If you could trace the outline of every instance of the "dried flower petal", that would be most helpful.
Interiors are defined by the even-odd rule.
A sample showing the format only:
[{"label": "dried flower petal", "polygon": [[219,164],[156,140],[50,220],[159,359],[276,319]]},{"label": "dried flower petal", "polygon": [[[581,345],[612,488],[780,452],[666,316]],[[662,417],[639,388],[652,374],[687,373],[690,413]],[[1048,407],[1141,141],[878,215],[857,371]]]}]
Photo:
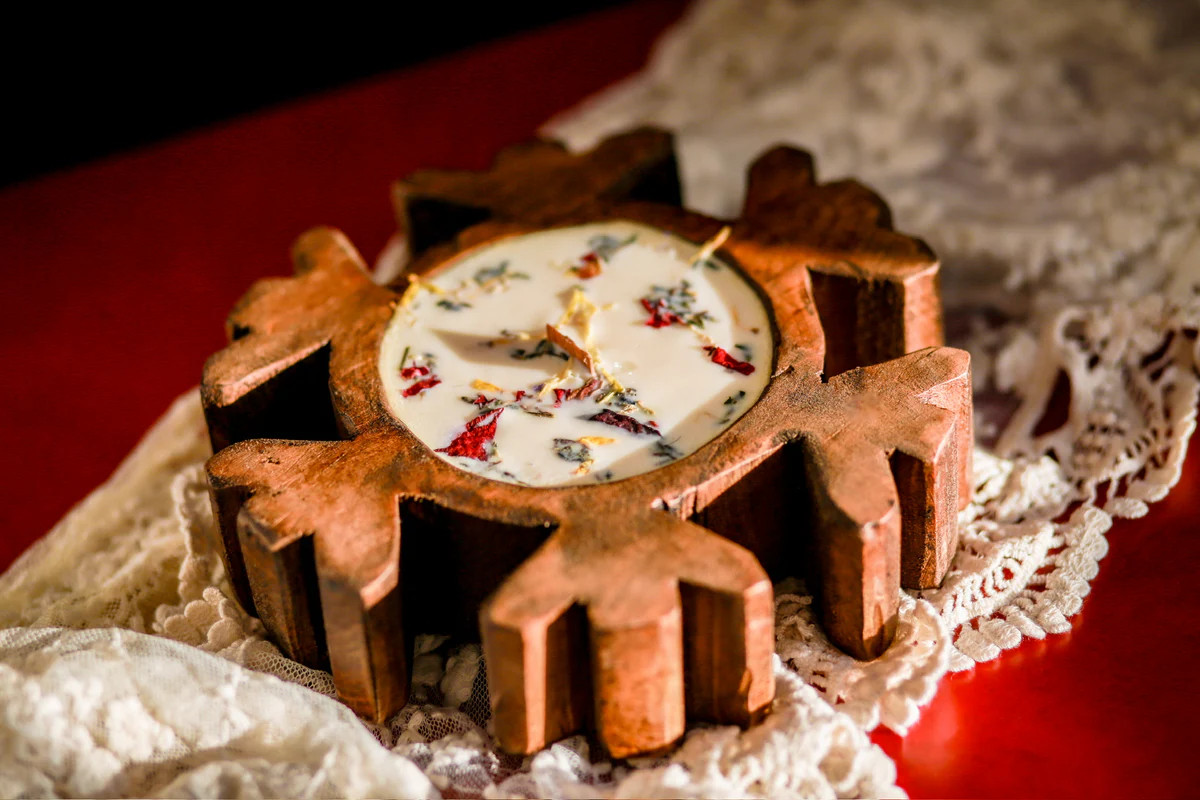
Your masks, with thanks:
[{"label": "dried flower petal", "polygon": [[411,379],[415,377],[428,375],[430,371],[427,366],[414,365],[402,369],[400,373],[402,378],[407,379]]},{"label": "dried flower petal", "polygon": [[588,446],[600,446],[612,444],[617,440],[610,437],[598,436],[585,436],[580,437],[579,441]]},{"label": "dried flower petal", "polygon": [[572,271],[580,278],[585,280],[593,278],[602,273],[602,264],[598,255],[593,252],[589,252],[582,257],[579,265],[572,267]]},{"label": "dried flower petal", "polygon": [[591,374],[595,375],[595,368],[591,354],[552,324],[547,323],[545,327],[546,335],[550,342],[569,353],[582,363]]},{"label": "dried flower petal", "polygon": [[583,441],[564,438],[555,438],[553,444],[554,451],[559,458],[570,462],[584,464],[593,460],[588,446]]},{"label": "dried flower petal", "polygon": [[588,244],[592,249],[581,257],[579,263],[571,267],[570,271],[582,279],[590,279],[602,273],[602,264],[609,261],[618,250],[636,241],[638,235],[634,234],[625,239],[621,240],[608,234],[602,234],[589,239]]},{"label": "dried flower petal", "polygon": [[641,298],[640,302],[647,312],[651,315],[645,324],[653,328],[663,328],[675,323],[682,323],[682,319],[667,308],[665,299],[652,300],[648,298]]},{"label": "dried flower petal", "polygon": [[487,286],[497,281],[503,282],[508,279],[529,279],[529,275],[523,272],[515,272],[509,271],[509,262],[506,260],[496,266],[481,268],[477,270],[474,276],[475,283],[480,286]]},{"label": "dried flower petal", "polygon": [[591,378],[578,388],[565,392],[564,400],[573,400],[585,398],[594,393],[601,385],[601,381],[596,378]]},{"label": "dried flower petal", "polygon": [[660,432],[653,427],[639,422],[632,417],[615,412],[609,409],[605,409],[587,419],[620,428],[636,435],[647,434],[645,435],[661,436]]},{"label": "dried flower petal", "polygon": [[711,238],[703,244],[690,260],[690,266],[695,266],[702,263],[710,267],[716,267],[710,261],[715,251],[723,245],[731,235],[732,231],[731,226],[724,226]]},{"label": "dried flower petal", "polygon": [[661,459],[664,463],[677,460],[684,455],[683,451],[673,445],[663,440],[657,440],[651,451],[656,458]]},{"label": "dried flower petal", "polygon": [[677,323],[687,325],[695,329],[703,328],[705,322],[714,319],[707,311],[696,311],[694,307],[697,297],[688,280],[683,280],[678,285],[669,287],[656,285],[651,287],[651,293],[639,299],[640,303],[651,316],[645,325],[656,328],[661,328]]},{"label": "dried flower petal", "polygon": [[715,346],[706,346],[704,349],[710,356],[712,362],[725,368],[739,373],[743,375],[749,375],[755,371],[755,367],[748,362],[740,361],[734,358],[726,351],[722,348]]},{"label": "dried flower petal", "polygon": [[434,387],[442,382],[439,378],[430,376],[409,386],[402,392],[402,396],[406,398],[414,396]]},{"label": "dried flower petal", "polygon": [[487,445],[493,441],[496,434],[497,421],[505,408],[501,407],[484,413],[467,422],[465,430],[452,441],[449,446],[436,450],[452,456],[458,456],[483,461],[488,459]]}]

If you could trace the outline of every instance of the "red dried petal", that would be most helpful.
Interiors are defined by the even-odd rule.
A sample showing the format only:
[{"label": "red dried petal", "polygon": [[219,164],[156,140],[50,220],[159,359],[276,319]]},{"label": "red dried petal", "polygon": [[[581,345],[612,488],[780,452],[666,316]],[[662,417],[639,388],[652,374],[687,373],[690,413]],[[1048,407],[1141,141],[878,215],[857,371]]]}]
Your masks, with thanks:
[{"label": "red dried petal", "polygon": [[424,366],[415,365],[403,368],[400,372],[402,378],[406,379],[410,379],[414,377],[428,375],[430,371],[428,367]]},{"label": "red dried petal", "polygon": [[411,397],[431,388],[441,383],[440,379],[436,377],[429,377],[413,384],[406,388],[402,393],[403,397]]},{"label": "red dried petal", "polygon": [[646,321],[645,325],[655,328],[659,328],[666,327],[675,323],[682,323],[683,321],[680,317],[668,309],[664,301],[660,299],[652,301],[648,298],[642,298],[640,301],[646,311],[651,315],[650,319]]},{"label": "red dried petal", "polygon": [[594,393],[601,385],[601,381],[596,378],[591,378],[578,388],[568,391],[564,394],[564,399],[569,400],[573,400],[585,398]]},{"label": "red dried petal", "polygon": [[705,352],[709,353],[712,362],[725,368],[739,373],[743,375],[749,375],[755,371],[755,367],[750,363],[733,358],[727,351],[722,348],[710,345],[704,348]]},{"label": "red dried petal", "polygon": [[482,394],[478,394],[476,398],[471,402],[475,405],[482,406],[490,402],[489,398]]},{"label": "red dried petal", "polygon": [[657,436],[661,436],[660,432],[653,427],[641,423],[629,416],[606,409],[588,418],[592,421],[596,421],[619,428],[635,434],[645,434]]},{"label": "red dried petal", "polygon": [[517,390],[514,394],[515,401],[519,401],[525,396],[526,392],[525,390]]},{"label": "red dried petal", "polygon": [[563,400],[567,393],[566,389],[556,388],[553,391],[555,398],[554,407],[560,407]]},{"label": "red dried petal", "polygon": [[452,456],[459,456],[483,461],[487,461],[486,445],[492,441],[496,435],[497,421],[504,408],[500,407],[482,414],[469,421],[466,425],[465,430],[460,434],[445,448],[441,448],[436,451],[446,453]]}]

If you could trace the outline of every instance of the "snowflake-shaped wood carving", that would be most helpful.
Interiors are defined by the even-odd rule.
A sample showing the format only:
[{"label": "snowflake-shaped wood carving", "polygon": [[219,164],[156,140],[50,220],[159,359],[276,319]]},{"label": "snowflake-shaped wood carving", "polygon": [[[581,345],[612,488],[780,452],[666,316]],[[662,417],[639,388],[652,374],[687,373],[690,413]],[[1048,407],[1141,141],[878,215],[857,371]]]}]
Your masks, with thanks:
[{"label": "snowflake-shaped wood carving", "polygon": [[259,616],[285,653],[300,662],[330,668],[341,699],[362,716],[382,721],[406,702],[413,630],[482,631],[497,741],[508,751],[532,752],[573,731],[590,728],[614,757],[659,750],[682,736],[686,717],[747,725],[772,702],[773,609],[771,576],[806,574],[819,601],[824,630],[839,647],[861,659],[876,657],[894,634],[900,589],[939,585],[956,546],[956,514],[968,499],[972,429],[968,354],[942,346],[936,260],[925,244],[892,231],[885,203],[856,182],[816,184],[808,154],[778,147],[753,163],[742,216],[729,224],[681,208],[670,135],[645,129],[616,137],[579,156],[547,142],[512,148],[484,173],[420,172],[397,186],[397,207],[412,256],[409,272],[432,280],[451,259],[507,237],[606,220],[634,221],[697,244],[723,242],[715,253],[755,286],[770,316],[776,346],[762,396],[705,445],[654,470],[612,482],[534,488],[463,471],[422,441],[392,412],[381,379],[380,347],[410,285],[376,286],[346,238],[331,229],[310,230],[294,246],[295,276],[256,283],[228,318],[231,344],[208,361],[202,393],[215,455],[207,465],[228,574],[241,603]]}]

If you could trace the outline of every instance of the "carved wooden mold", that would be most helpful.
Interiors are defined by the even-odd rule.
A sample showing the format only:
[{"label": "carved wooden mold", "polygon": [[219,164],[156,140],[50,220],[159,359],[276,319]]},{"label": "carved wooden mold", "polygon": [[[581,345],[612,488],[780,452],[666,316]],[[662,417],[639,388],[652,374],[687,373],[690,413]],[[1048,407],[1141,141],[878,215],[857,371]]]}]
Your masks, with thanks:
[{"label": "carved wooden mold", "polygon": [[[861,659],[879,656],[895,634],[899,589],[939,585],[957,544],[956,513],[968,500],[972,432],[969,356],[942,345],[936,259],[923,243],[892,231],[885,203],[856,182],[816,184],[809,155],[780,147],[760,157],[750,170],[744,210],[719,252],[757,286],[773,317],[776,346],[768,388],[739,420],[693,454],[635,478],[584,486],[529,488],[465,473],[438,457],[391,414],[382,395],[378,348],[404,288],[374,285],[347,239],[331,229],[310,230],[294,245],[295,277],[258,282],[229,315],[230,345],[207,362],[202,397],[215,452],[208,469],[228,573],[242,605],[258,615],[286,654],[304,663],[331,668],[340,698],[362,716],[381,721],[405,703],[413,630],[482,630],[497,741],[508,751],[532,752],[573,731],[590,728],[614,757],[666,748],[684,732],[685,717],[746,725],[769,707],[774,691],[772,577],[804,573],[817,595],[824,630],[839,647]],[[505,236],[604,219],[636,220],[698,243],[712,239],[725,223],[680,208],[671,138],[644,129],[616,137],[579,156],[543,142],[506,150],[485,173],[420,172],[396,186],[397,208],[417,272],[433,273],[453,255]]]}]

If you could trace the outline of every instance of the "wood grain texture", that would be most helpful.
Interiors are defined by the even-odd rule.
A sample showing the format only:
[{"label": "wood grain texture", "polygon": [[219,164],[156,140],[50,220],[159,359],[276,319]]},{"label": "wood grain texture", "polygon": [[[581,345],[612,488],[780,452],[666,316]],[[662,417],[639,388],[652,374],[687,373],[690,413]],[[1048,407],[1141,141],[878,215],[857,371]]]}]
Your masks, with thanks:
[{"label": "wood grain texture", "polygon": [[572,155],[556,142],[537,140],[509,148],[498,154],[491,170],[485,173],[456,171],[422,170],[394,184],[393,195],[399,229],[406,236],[412,255],[421,255],[431,247],[452,241],[462,230],[484,221],[515,221],[538,225],[552,225],[556,219],[577,215],[592,205],[637,200],[679,206],[681,196],[672,137],[664,131],[644,128],[607,139],[590,152]]},{"label": "wood grain texture", "polygon": [[[752,166],[744,211],[719,253],[757,286],[772,315],[777,343],[769,386],[757,403],[721,435],[694,453],[655,471],[610,484],[538,489],[497,482],[456,469],[432,453],[386,410],[378,367],[379,343],[399,297],[395,290],[372,285],[350,243],[330,228],[309,231],[295,247],[296,277],[258,283],[230,316],[231,344],[206,365],[202,394],[216,454],[207,466],[229,573],[241,603],[257,612],[285,652],[309,664],[329,663],[341,698],[361,715],[380,721],[402,706],[407,694],[409,645],[414,630],[473,628],[476,609],[484,646],[497,740],[507,751],[532,752],[577,729],[591,729],[613,757],[662,750],[680,738],[688,718],[748,724],[768,709],[774,693],[772,576],[804,574],[818,596],[823,629],[837,645],[860,659],[879,656],[894,635],[900,589],[938,585],[956,548],[956,513],[969,497],[971,426],[969,359],[965,352],[942,347],[936,260],[922,243],[891,231],[885,204],[857,183],[816,184],[807,154],[776,148]],[[506,151],[486,173],[421,172],[396,187],[398,209],[418,271],[435,271],[451,255],[497,238],[608,218],[643,221],[695,242],[707,241],[727,223],[680,209],[669,135],[638,130],[577,156],[543,142]],[[421,595],[432,571],[487,600],[438,607]],[[458,576],[438,572],[438,558],[453,564]],[[291,415],[282,438],[278,414]]]}]

